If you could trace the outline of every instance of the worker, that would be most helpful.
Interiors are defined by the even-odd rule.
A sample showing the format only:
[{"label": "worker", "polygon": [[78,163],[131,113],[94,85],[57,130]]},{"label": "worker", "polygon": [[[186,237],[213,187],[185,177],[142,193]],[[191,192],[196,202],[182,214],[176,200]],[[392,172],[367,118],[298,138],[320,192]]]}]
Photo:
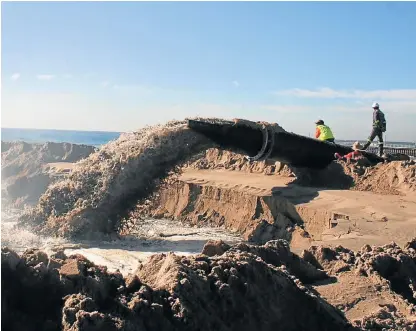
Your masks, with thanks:
[{"label": "worker", "polygon": [[326,125],[325,125],[323,120],[317,120],[319,121],[315,122],[316,126],[315,138],[316,138],[322,141],[330,142],[334,143],[334,136],[330,128]]},{"label": "worker", "polygon": [[358,141],[354,143],[352,147],[353,151],[343,156],[342,157],[339,153],[335,153],[335,159],[345,161],[347,164],[354,163],[358,168],[352,171],[359,174],[364,174],[365,172],[365,167],[371,166],[371,163],[365,156],[362,152],[362,146]]},{"label": "worker", "polygon": [[350,161],[352,158],[352,160],[356,160],[363,157],[362,153],[359,151],[363,148],[361,144],[357,141],[352,145],[353,152],[351,152],[343,156],[342,157],[339,153],[335,153],[335,158],[339,160]]},{"label": "worker", "polygon": [[368,139],[366,144],[363,146],[363,150],[366,150],[370,145],[376,137],[378,137],[379,147],[379,157],[383,156],[384,145],[383,138],[383,134],[386,130],[386,122],[384,114],[379,108],[379,104],[374,102],[372,106],[373,110],[373,127],[370,135]]}]

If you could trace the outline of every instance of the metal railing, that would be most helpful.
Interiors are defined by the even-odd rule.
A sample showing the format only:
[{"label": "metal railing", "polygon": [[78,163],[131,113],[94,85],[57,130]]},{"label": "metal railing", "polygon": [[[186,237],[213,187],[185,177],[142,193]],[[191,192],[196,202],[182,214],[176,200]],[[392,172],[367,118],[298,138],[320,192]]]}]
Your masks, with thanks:
[{"label": "metal railing", "polygon": [[[384,153],[391,154],[404,154],[410,156],[416,157],[416,148],[412,148],[394,147],[384,147]],[[372,147],[367,148],[367,151],[373,153],[378,153],[378,147],[374,147],[370,146]]]}]

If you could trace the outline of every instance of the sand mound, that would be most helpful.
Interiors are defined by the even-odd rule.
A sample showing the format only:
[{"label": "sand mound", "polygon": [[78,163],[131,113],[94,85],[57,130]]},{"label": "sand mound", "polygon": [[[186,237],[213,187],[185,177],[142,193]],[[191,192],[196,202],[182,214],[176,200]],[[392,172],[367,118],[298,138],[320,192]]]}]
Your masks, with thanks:
[{"label": "sand mound", "polygon": [[292,182],[301,185],[327,188],[344,189],[351,189],[359,191],[367,191],[380,194],[394,195],[405,194],[411,192],[416,192],[416,161],[394,161],[386,163],[380,163],[374,166],[369,165],[364,158],[354,162],[334,161],[325,170],[317,170],[293,168],[293,172],[297,178]]},{"label": "sand mound", "polygon": [[66,257],[62,252],[49,258],[41,251],[29,250],[21,257],[7,249],[2,249],[2,299],[3,327],[8,330],[84,330],[277,330],[349,330],[348,322],[339,312],[303,285],[287,272],[283,262],[287,257],[279,258],[279,251],[266,246],[262,248],[275,263],[268,264],[261,257],[235,246],[220,256],[209,257],[203,254],[193,257],[180,257],[173,254],[155,254],[133,274],[123,279],[119,273],[109,273],[103,268],[96,266],[81,256]]},{"label": "sand mound", "polygon": [[87,158],[76,164],[68,178],[50,186],[41,198],[37,207],[29,213],[22,216],[20,220],[27,223],[39,225],[37,229],[44,233],[64,236],[83,235],[99,232],[108,233],[114,231],[115,225],[120,218],[137,200],[149,194],[157,183],[158,179],[163,177],[179,163],[186,160],[190,156],[214,145],[204,137],[188,129],[185,121],[173,121],[166,124],[144,128],[138,132],[122,134],[118,139],[107,144]]},{"label": "sand mound", "polygon": [[376,165],[378,166],[368,168],[362,176],[357,176],[354,189],[362,191],[370,191],[385,194],[397,194],[411,192],[416,192],[416,161],[395,161],[389,163]]},{"label": "sand mound", "polygon": [[71,143],[56,143],[50,142],[43,144],[31,144],[23,142],[2,142],[1,158],[2,194],[2,201],[15,206],[20,207],[26,204],[32,204],[37,203],[39,198],[46,190],[49,184],[56,181],[57,177],[53,177],[45,166],[46,164],[56,162],[76,162],[86,157],[95,151],[95,148],[91,146],[70,144]]},{"label": "sand mound", "polygon": [[283,240],[272,240],[261,246],[242,243],[237,244],[232,247],[219,240],[220,241],[208,241],[204,247],[201,253],[209,256],[222,255],[227,251],[232,252],[247,252],[259,256],[267,263],[278,267],[285,266],[289,273],[297,277],[301,281],[306,284],[329,278],[325,271],[319,270],[314,266],[308,262],[302,259],[297,255],[291,252],[287,241]]}]

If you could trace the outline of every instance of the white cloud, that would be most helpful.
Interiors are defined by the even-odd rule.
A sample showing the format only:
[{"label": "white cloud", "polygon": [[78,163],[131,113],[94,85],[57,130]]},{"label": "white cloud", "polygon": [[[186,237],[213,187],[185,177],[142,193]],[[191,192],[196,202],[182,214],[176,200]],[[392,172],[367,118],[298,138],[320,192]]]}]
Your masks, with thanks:
[{"label": "white cloud", "polygon": [[103,87],[106,87],[110,85],[110,82],[108,81],[103,81],[99,84]]},{"label": "white cloud", "polygon": [[326,87],[313,90],[295,88],[293,89],[278,91],[274,92],[274,94],[282,96],[289,96],[301,98],[310,98],[333,99],[337,98],[356,99],[379,100],[384,100],[388,99],[393,100],[416,100],[416,89],[376,90],[336,90],[329,88]]},{"label": "white cloud", "polygon": [[237,81],[235,79],[232,83],[237,89],[240,85],[241,84]]},{"label": "white cloud", "polygon": [[38,76],[37,74],[37,79],[40,80],[48,81],[54,79],[55,77],[55,75],[49,74],[39,74]]},{"label": "white cloud", "polygon": [[20,78],[20,73],[15,73],[11,76],[11,80],[16,81]]}]

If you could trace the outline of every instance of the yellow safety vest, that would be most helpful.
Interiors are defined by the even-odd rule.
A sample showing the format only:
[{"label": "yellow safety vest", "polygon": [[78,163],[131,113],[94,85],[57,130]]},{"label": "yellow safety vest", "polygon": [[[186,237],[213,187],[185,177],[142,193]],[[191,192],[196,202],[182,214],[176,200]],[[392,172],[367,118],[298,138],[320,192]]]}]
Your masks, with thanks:
[{"label": "yellow safety vest", "polygon": [[320,129],[320,134],[319,139],[323,141],[329,139],[334,139],[334,138],[333,134],[331,130],[328,126],[324,125],[320,125],[316,126]]}]

